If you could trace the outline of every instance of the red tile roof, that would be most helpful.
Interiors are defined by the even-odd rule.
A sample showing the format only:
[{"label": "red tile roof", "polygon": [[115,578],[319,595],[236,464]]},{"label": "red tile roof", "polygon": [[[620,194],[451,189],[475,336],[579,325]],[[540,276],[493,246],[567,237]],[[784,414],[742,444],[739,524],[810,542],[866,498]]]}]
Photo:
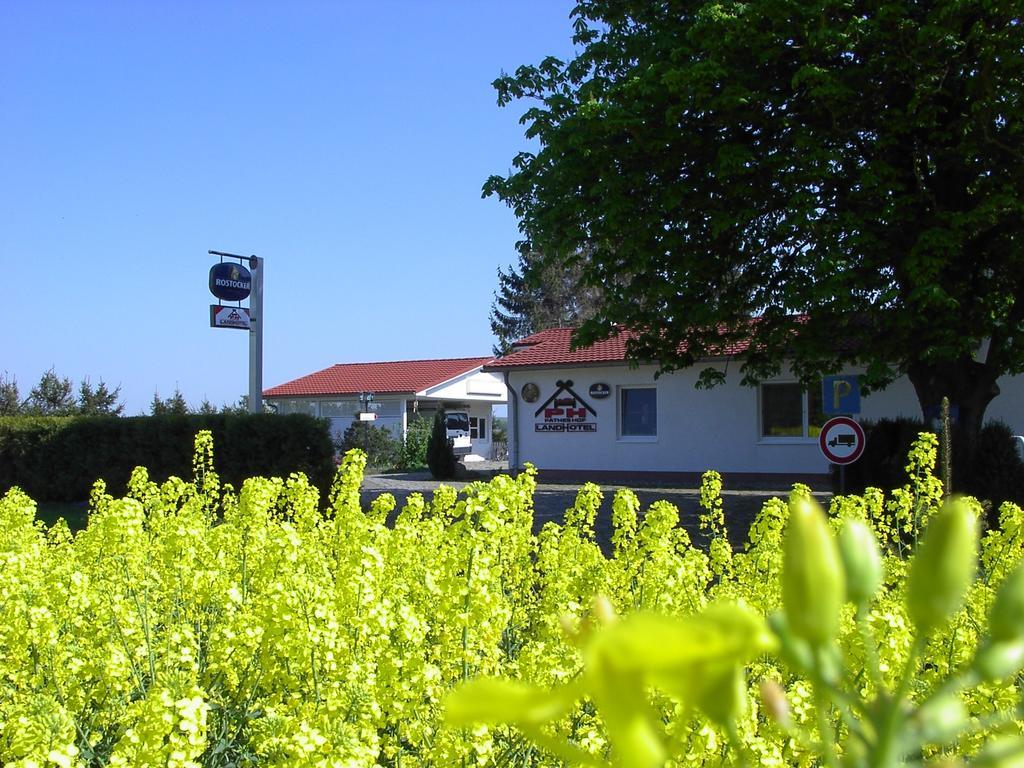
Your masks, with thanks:
[{"label": "red tile roof", "polygon": [[[510,353],[485,366],[485,370],[501,370],[523,367],[553,367],[625,362],[626,358],[626,344],[632,334],[624,329],[610,338],[576,350],[571,349],[572,328],[556,328],[536,333],[517,342]],[[741,354],[748,348],[746,341],[727,345],[723,355]]]},{"label": "red tile roof", "polygon": [[296,397],[326,395],[348,395],[371,391],[375,393],[412,393],[419,392],[471,371],[492,360],[492,356],[468,358],[387,362],[338,364],[269,389],[263,392],[265,397]]}]

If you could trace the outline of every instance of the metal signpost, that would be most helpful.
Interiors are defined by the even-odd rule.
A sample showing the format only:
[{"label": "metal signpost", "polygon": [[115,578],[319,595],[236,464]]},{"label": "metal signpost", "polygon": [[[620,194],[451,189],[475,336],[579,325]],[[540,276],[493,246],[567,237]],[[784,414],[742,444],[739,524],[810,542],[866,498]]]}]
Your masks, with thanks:
[{"label": "metal signpost", "polygon": [[[210,306],[212,327],[248,330],[250,339],[248,409],[250,413],[262,413],[262,402],[263,298],[264,259],[255,255],[245,256],[212,250],[208,250],[209,255],[219,256],[221,261],[210,269],[209,286],[212,294],[220,300],[237,302],[239,306],[233,307],[219,304]],[[241,307],[241,301],[249,297],[249,308]],[[237,264],[223,261],[226,259],[237,260]]]}]

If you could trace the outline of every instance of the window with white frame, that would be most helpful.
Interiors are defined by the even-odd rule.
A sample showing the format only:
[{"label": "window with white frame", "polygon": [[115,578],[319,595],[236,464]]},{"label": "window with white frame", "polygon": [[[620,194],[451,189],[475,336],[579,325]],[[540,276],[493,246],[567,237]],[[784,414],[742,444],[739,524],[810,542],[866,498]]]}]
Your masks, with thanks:
[{"label": "window with white frame", "polygon": [[620,387],[619,392],[618,435],[622,438],[652,438],[657,436],[657,390],[653,387]]},{"label": "window with white frame", "polygon": [[760,388],[760,434],[762,439],[814,439],[818,437],[822,425],[826,419],[822,411],[820,387],[803,388],[799,383],[793,382],[762,384]]},{"label": "window with white frame", "polygon": [[487,435],[486,424],[487,426],[487,421],[486,417],[478,417],[470,416],[470,438],[476,440],[485,440]]}]

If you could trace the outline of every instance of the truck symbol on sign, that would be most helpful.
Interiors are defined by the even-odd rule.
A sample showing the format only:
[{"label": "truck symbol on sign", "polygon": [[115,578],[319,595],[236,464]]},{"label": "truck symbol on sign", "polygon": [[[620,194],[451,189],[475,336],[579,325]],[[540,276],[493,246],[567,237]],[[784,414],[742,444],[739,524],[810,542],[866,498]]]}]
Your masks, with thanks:
[{"label": "truck symbol on sign", "polygon": [[833,448],[838,446],[853,447],[856,443],[856,436],[852,433],[836,434],[832,439],[828,441],[828,445]]}]

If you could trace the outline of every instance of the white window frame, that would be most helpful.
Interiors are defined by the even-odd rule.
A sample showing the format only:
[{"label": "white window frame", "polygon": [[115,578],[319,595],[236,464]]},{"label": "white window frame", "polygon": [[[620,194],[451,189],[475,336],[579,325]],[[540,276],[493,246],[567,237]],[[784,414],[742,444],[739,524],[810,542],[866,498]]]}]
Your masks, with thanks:
[{"label": "white window frame", "polygon": [[[484,416],[474,416],[470,415],[470,438],[473,440],[487,440],[487,418]],[[485,437],[480,437],[480,426],[483,425]]]},{"label": "white window frame", "polygon": [[[657,394],[658,389],[656,385],[620,385],[616,387],[616,438],[618,442],[629,443],[654,443],[658,441],[659,427],[659,420],[657,404],[658,399]],[[622,402],[624,392],[628,390],[643,390],[641,389],[653,390],[655,394],[655,433],[651,435],[624,435],[622,430],[624,413]]]},{"label": "white window frame", "polygon": [[[802,387],[799,381],[794,380],[765,381],[758,385],[757,410],[758,443],[781,445],[781,444],[817,444],[818,436],[808,436],[810,419],[808,390]],[[788,385],[801,387],[801,420],[802,436],[773,436],[764,434],[764,402],[763,398],[764,386]]]}]

